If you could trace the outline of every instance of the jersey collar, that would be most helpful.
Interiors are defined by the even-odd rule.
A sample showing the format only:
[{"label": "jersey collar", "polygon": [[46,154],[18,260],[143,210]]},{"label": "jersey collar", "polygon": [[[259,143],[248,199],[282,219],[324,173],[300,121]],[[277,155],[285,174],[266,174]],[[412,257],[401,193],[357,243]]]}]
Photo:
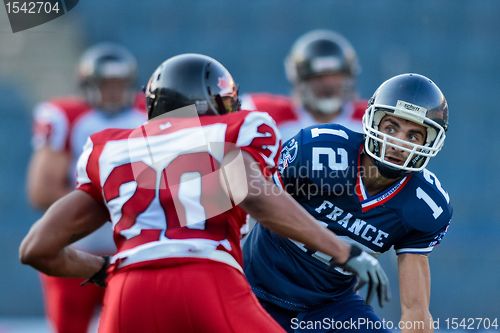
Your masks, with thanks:
[{"label": "jersey collar", "polygon": [[400,180],[382,192],[377,194],[374,196],[369,196],[367,192],[363,183],[360,170],[361,166],[360,159],[363,152],[363,144],[360,148],[358,155],[358,169],[356,179],[355,192],[361,205],[362,211],[364,213],[387,202],[394,197],[404,188],[411,178],[411,174],[404,177]]}]

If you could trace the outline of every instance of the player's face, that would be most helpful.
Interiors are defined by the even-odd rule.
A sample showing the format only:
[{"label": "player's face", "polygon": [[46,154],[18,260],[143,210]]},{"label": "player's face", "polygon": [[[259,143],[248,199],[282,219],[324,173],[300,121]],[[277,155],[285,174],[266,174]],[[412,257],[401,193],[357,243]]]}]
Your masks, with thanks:
[{"label": "player's face", "polygon": [[309,85],[312,92],[316,98],[321,98],[342,97],[344,96],[348,88],[350,80],[349,76],[341,73],[334,74],[327,74],[310,78],[307,82]]},{"label": "player's face", "polygon": [[225,109],[225,113],[229,113],[237,111],[239,111],[240,105],[238,95],[238,89],[236,85],[234,85],[231,93],[225,94],[222,98],[223,106]]},{"label": "player's face", "polygon": [[233,97],[227,96],[222,98],[224,109],[225,107],[226,113],[228,113],[235,112],[239,110],[239,103],[237,95],[236,97]]},{"label": "player's face", "polygon": [[[411,121],[403,119],[390,115],[385,115],[382,119],[379,126],[380,131],[393,137],[415,144],[424,145],[426,138],[426,129],[423,125],[417,124]],[[384,159],[395,164],[403,165],[407,158],[410,152],[392,146],[388,146],[385,154]],[[405,145],[390,139],[387,140],[390,142],[399,144],[406,148],[412,148],[411,145]]]},{"label": "player's face", "polygon": [[129,104],[130,92],[130,80],[126,79],[116,79],[104,79],[100,81],[99,86],[101,97],[99,105],[101,107],[104,109],[113,110],[121,108]]}]

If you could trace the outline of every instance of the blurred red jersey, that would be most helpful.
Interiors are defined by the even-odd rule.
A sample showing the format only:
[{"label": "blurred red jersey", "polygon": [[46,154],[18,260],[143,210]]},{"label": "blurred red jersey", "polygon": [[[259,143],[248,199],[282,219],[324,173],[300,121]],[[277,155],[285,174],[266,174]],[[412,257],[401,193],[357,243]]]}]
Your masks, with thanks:
[{"label": "blurred red jersey", "polygon": [[[319,124],[311,114],[302,108],[295,105],[290,97],[286,96],[276,95],[264,93],[257,93],[242,96],[242,108],[249,110],[257,110],[269,113],[276,122],[284,141],[288,140],[296,134],[303,128]],[[356,100],[344,104],[339,115],[335,118],[333,122],[346,127],[354,131],[362,132],[362,118],[367,107],[367,100]]]}]

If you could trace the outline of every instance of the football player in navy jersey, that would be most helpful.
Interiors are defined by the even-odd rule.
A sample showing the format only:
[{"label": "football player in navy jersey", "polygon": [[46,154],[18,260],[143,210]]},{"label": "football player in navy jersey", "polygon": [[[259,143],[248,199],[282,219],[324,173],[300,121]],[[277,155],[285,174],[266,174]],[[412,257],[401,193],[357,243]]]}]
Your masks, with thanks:
[{"label": "football player in navy jersey", "polygon": [[[427,256],[445,235],[452,215],[449,197],[436,176],[425,168],[431,158],[437,155],[444,143],[448,122],[448,109],[446,99],[436,84],[426,77],[416,74],[402,74],[389,79],[378,88],[371,99],[363,119],[363,135],[338,125],[328,124],[305,128],[284,144],[278,171],[274,177],[276,183],[281,184],[321,225],[375,255],[394,247],[397,254],[400,283],[401,321],[420,321],[425,324],[425,331],[431,331],[429,262]],[[302,244],[277,235],[259,224],[252,231],[244,245],[245,273],[262,304],[281,325],[290,332],[309,327],[307,323],[322,322],[322,332],[341,328],[369,332],[386,330],[370,305],[356,293],[356,277],[334,265],[329,256],[309,249]],[[384,300],[378,299],[381,307]],[[334,324],[332,320],[345,324]]]}]

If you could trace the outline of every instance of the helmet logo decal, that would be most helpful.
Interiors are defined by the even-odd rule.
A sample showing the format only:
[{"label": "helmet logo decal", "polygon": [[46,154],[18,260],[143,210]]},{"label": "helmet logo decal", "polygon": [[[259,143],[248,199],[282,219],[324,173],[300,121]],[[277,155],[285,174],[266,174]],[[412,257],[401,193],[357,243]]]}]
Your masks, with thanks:
[{"label": "helmet logo decal", "polygon": [[282,153],[280,157],[278,168],[281,173],[288,167],[289,163],[292,163],[296,158],[298,154],[298,143],[293,137],[288,143],[287,145],[283,146]]},{"label": "helmet logo decal", "polygon": [[427,112],[427,109],[417,105],[407,102],[399,100],[398,100],[396,105],[396,109],[407,111],[414,113],[416,116],[421,117],[425,117]]},{"label": "helmet logo decal", "polygon": [[221,96],[230,95],[233,93],[233,84],[227,78],[223,77],[220,77],[219,76],[217,85],[221,90],[220,94]]},{"label": "helmet logo decal", "polygon": [[220,77],[219,76],[217,86],[221,89],[223,89],[221,90],[227,89],[229,88],[229,84],[225,77]]},{"label": "helmet logo decal", "polygon": [[311,65],[313,72],[334,71],[338,70],[340,69],[342,64],[341,63],[340,59],[333,57],[316,57],[318,58],[314,58],[311,62]]}]

